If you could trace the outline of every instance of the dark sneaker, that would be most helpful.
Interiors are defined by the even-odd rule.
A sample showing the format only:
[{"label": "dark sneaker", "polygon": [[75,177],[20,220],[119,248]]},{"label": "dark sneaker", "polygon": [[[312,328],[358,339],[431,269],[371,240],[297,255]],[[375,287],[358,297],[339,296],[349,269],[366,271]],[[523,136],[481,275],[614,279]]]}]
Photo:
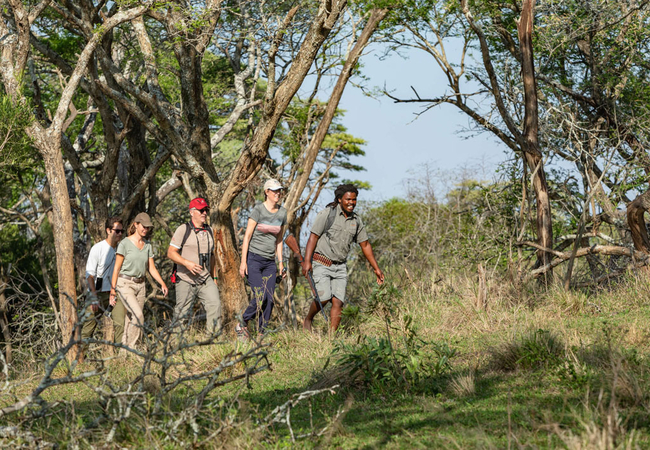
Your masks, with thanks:
[{"label": "dark sneaker", "polygon": [[241,324],[237,324],[235,328],[235,333],[236,331],[237,337],[241,340],[247,340],[251,337],[250,336],[246,326],[242,327]]}]

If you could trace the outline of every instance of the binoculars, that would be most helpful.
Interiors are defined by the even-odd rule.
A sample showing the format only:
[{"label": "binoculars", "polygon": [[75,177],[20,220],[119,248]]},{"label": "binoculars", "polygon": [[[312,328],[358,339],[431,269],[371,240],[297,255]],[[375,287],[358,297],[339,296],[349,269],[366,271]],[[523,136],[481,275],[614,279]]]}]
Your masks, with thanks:
[{"label": "binoculars", "polygon": [[283,277],[283,274],[286,273],[287,269],[285,268],[287,267],[283,268],[282,272],[276,276],[276,284],[280,283]]},{"label": "binoculars", "polygon": [[209,254],[207,253],[200,253],[199,256],[199,264],[204,268],[207,270],[209,270],[209,260],[210,262]]}]

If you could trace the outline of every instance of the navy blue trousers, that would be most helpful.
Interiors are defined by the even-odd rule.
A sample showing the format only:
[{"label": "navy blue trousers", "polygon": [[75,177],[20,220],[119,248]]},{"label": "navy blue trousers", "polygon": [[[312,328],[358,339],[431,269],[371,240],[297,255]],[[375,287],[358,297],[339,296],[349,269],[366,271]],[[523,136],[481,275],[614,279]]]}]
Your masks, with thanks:
[{"label": "navy blue trousers", "polygon": [[277,268],[274,259],[267,259],[249,251],[247,259],[248,274],[247,278],[252,291],[252,296],[249,304],[242,317],[245,323],[258,316],[258,331],[263,331],[270,319],[274,304],[273,294],[276,282]]}]

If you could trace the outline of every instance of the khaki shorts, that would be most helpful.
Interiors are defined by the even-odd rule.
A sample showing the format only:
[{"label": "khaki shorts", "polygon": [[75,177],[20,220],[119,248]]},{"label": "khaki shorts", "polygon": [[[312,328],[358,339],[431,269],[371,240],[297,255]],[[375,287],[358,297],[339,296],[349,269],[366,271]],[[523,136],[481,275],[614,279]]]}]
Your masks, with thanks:
[{"label": "khaki shorts", "polygon": [[341,264],[334,264],[329,267],[323,265],[315,261],[312,266],[314,280],[321,302],[329,301],[333,296],[345,303],[345,294],[347,282],[347,268],[345,263]]}]

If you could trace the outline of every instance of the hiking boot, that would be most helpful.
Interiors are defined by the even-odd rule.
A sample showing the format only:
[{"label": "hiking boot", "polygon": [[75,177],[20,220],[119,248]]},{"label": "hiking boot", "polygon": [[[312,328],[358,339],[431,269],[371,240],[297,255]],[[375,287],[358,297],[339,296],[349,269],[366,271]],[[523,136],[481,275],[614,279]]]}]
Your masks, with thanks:
[{"label": "hiking boot", "polygon": [[235,333],[236,331],[237,336],[240,340],[245,341],[249,339],[250,337],[247,327],[243,326],[240,325],[242,324],[237,324],[235,328]]}]

